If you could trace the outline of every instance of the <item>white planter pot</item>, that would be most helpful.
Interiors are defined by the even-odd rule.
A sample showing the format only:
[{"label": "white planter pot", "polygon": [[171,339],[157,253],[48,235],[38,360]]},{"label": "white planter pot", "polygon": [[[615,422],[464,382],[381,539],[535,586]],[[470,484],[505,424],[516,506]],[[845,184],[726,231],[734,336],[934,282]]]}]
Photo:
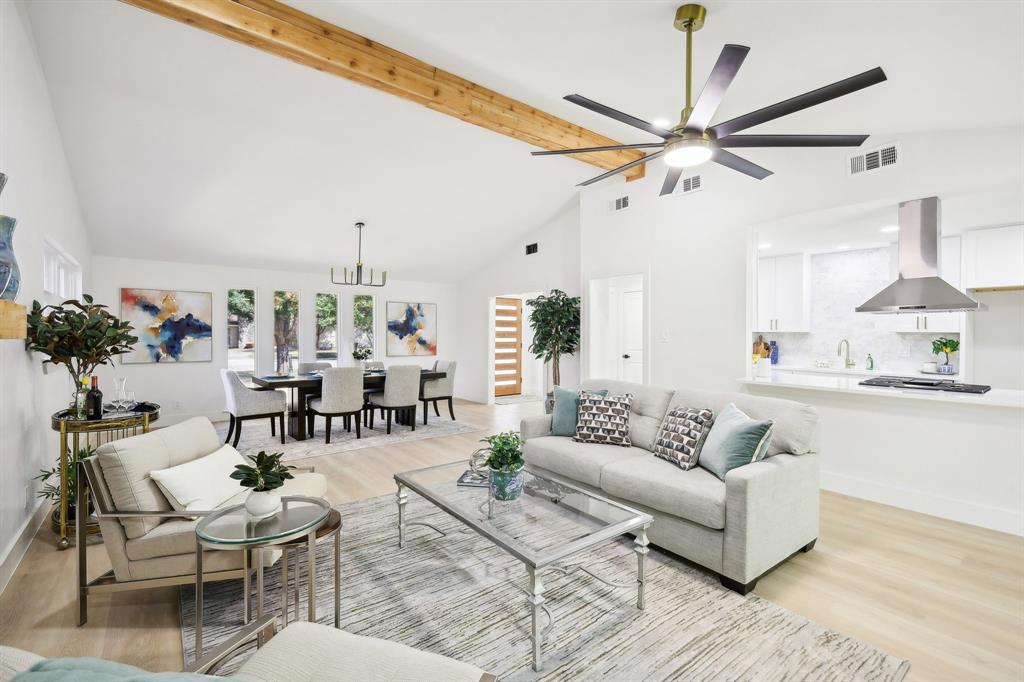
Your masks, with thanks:
[{"label": "white planter pot", "polygon": [[270,491],[254,491],[250,493],[245,502],[246,511],[253,517],[259,519],[270,517],[278,512],[281,507],[280,493],[276,490]]}]

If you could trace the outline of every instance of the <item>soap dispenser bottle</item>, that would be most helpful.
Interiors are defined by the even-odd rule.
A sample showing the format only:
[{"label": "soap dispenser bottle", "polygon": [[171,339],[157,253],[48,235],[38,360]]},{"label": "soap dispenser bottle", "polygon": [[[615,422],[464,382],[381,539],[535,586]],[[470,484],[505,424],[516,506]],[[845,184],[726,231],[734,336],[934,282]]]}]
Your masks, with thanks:
[{"label": "soap dispenser bottle", "polygon": [[866,369],[869,370],[873,370],[874,368],[874,360],[871,355],[870,352],[867,356],[866,363]]}]

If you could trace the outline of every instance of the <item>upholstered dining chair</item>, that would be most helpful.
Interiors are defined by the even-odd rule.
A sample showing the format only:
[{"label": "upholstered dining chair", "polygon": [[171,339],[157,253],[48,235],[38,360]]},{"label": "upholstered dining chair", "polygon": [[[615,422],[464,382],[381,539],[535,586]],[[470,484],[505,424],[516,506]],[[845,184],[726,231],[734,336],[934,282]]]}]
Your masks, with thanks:
[{"label": "upholstered dining chair", "polygon": [[407,417],[412,430],[415,432],[416,410],[420,387],[421,368],[417,365],[392,365],[387,371],[383,393],[369,394],[367,408],[370,412],[370,426],[373,427],[373,414],[375,409],[380,409],[386,413],[387,433],[391,433],[392,414],[397,412],[400,417]]},{"label": "upholstered dining chair", "polygon": [[331,427],[332,417],[343,417],[345,428],[350,431],[354,417],[357,440],[361,437],[360,417],[364,407],[363,380],[363,370],[358,367],[345,367],[324,369],[321,397],[310,399],[307,420],[307,429],[310,439],[314,436],[315,417],[319,415],[324,417],[326,422],[326,444],[331,443]]},{"label": "upholstered dining chair", "polygon": [[382,371],[386,368],[382,361],[365,361],[363,364],[365,371]]},{"label": "upholstered dining chair", "polygon": [[332,363],[320,361],[321,362],[303,362],[299,363],[297,373],[300,374],[308,374],[314,371],[328,369],[333,367]]},{"label": "upholstered dining chair", "polygon": [[428,416],[427,411],[428,403],[432,402],[436,416],[440,417],[438,406],[438,400],[446,400],[451,418],[454,422],[455,418],[453,407],[453,397],[456,361],[449,361],[437,360],[434,366],[435,371],[447,373],[444,378],[424,381],[419,395],[423,406],[423,425],[428,424]]},{"label": "upholstered dining chair", "polygon": [[231,418],[225,444],[234,436],[232,445],[237,446],[240,438],[242,422],[255,419],[269,418],[271,422],[271,434],[275,436],[275,420],[279,420],[281,444],[285,444],[285,417],[287,397],[279,391],[259,391],[248,388],[241,380],[235,371],[224,369],[220,370],[226,398],[226,410]]}]

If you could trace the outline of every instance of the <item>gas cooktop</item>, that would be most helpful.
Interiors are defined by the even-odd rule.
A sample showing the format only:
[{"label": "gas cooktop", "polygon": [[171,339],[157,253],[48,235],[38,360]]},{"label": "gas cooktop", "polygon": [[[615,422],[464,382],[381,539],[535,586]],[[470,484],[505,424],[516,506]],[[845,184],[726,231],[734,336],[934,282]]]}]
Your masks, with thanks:
[{"label": "gas cooktop", "polygon": [[988,392],[992,387],[985,385],[977,385],[958,383],[952,380],[934,379],[919,377],[880,376],[869,378],[858,383],[861,385],[879,387],[904,388],[944,391],[959,393],[980,394]]}]

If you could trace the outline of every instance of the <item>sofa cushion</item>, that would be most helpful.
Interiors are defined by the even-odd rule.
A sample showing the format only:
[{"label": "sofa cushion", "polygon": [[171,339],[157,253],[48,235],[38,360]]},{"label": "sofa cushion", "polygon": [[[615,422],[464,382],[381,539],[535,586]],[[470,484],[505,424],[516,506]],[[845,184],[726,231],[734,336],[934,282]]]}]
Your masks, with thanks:
[{"label": "sofa cushion", "polygon": [[150,474],[166,498],[176,511],[193,511],[214,509],[237,494],[239,486],[238,482],[230,477],[237,465],[244,465],[249,463],[233,446],[225,444],[213,453],[170,468],[153,470]]},{"label": "sofa cushion", "polygon": [[718,415],[704,446],[699,465],[724,480],[728,472],[736,468],[759,461],[764,458],[772,438],[773,422],[769,420],[760,421],[752,419],[730,402]]},{"label": "sofa cushion", "polygon": [[710,430],[714,416],[711,409],[676,406],[669,410],[658,432],[653,451],[656,456],[672,463],[685,470],[691,469],[697,465],[701,449]]},{"label": "sofa cushion", "polygon": [[772,420],[774,425],[771,443],[766,456],[782,453],[801,455],[814,451],[818,413],[812,406],[790,400],[739,393],[722,393],[691,389],[678,389],[671,401],[673,405],[709,407],[718,415],[730,403],[734,403],[736,407],[755,420]]},{"label": "sofa cushion", "polygon": [[[161,524],[150,531],[144,536],[128,540],[125,546],[128,558],[133,561],[195,552],[196,544],[195,528],[201,520],[173,519]],[[296,473],[295,478],[286,480],[279,492],[283,495],[299,495],[311,497],[323,497],[326,492],[326,478],[320,473]],[[236,485],[240,491],[220,506],[227,507],[243,503],[250,492],[248,489],[241,489]]]},{"label": "sofa cushion", "polygon": [[700,467],[684,470],[666,461],[648,454],[641,458],[611,462],[605,466],[601,474],[601,490],[620,499],[632,501],[670,515],[676,516],[712,529],[723,529],[725,525],[726,484],[711,473]]},{"label": "sofa cushion", "polygon": [[[196,417],[175,425],[155,430],[149,433],[109,442],[98,448],[96,453],[115,508],[119,511],[169,511],[173,508],[149,474],[155,469],[164,469],[184,463],[216,451],[221,445],[217,432],[210,421],[204,417]],[[161,517],[126,518],[121,521],[128,539],[141,537],[161,523]]]},{"label": "sofa cushion", "polygon": [[666,413],[674,391],[659,387],[614,380],[593,379],[583,382],[581,388],[586,391],[607,390],[609,395],[633,394],[630,417],[630,440],[633,445],[649,451],[653,449],[653,444],[658,430]]},{"label": "sofa cushion", "polygon": [[632,444],[629,437],[631,394],[605,396],[595,392],[580,391],[580,400],[579,417],[574,438],[577,442],[607,444],[628,447]]},{"label": "sofa cushion", "polygon": [[[554,398],[554,404],[551,417],[551,435],[571,437],[575,435],[578,422],[580,401],[580,393],[575,391],[558,386],[554,386],[553,390]],[[607,393],[599,390],[598,394],[603,396]]]},{"label": "sofa cushion", "polygon": [[602,475],[602,467],[611,462],[631,460],[641,457],[650,457],[650,453],[640,448],[601,444],[581,444],[569,438],[553,436],[544,436],[528,440],[524,445],[524,455],[527,465],[535,465],[559,475],[599,488]]}]

